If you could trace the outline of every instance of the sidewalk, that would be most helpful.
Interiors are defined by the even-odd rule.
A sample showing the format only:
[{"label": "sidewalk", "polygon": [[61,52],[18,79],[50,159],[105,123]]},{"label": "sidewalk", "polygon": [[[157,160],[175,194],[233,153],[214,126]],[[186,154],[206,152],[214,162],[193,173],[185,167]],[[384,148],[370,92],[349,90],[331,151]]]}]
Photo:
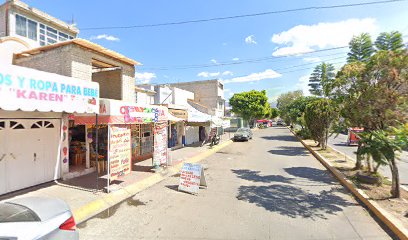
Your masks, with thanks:
[{"label": "sidewalk", "polygon": [[108,194],[102,191],[107,186],[107,175],[98,177],[98,187],[96,182],[97,177],[96,173],[93,173],[64,181],[56,181],[0,196],[0,200],[22,197],[36,196],[58,198],[62,199],[68,203],[74,213],[77,223],[81,222],[112,206],[157,183],[172,175],[176,174],[180,169],[183,162],[197,162],[212,154],[231,143],[228,138],[228,134],[223,136],[219,145],[211,148],[207,145],[200,147],[199,145],[189,146],[176,150],[170,152],[171,165],[156,173],[151,170],[152,160],[150,159],[135,163],[132,167],[132,172],[128,175],[111,182],[111,186],[117,190]]}]

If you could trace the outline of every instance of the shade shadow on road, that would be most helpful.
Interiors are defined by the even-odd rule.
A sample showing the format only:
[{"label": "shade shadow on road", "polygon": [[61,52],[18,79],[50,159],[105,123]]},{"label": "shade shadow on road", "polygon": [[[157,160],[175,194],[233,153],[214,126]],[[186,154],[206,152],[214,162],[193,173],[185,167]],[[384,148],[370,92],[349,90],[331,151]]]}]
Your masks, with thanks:
[{"label": "shade shadow on road", "polygon": [[283,176],[279,175],[263,175],[265,176],[260,175],[260,171],[256,171],[245,169],[241,169],[239,170],[231,170],[232,172],[236,174],[239,178],[254,182],[270,183],[271,182],[292,183],[290,182],[295,179],[292,178],[287,178]]},{"label": "shade shadow on road", "polygon": [[328,219],[327,214],[333,215],[341,211],[343,207],[352,206],[354,204],[335,194],[339,190],[333,188],[328,191],[324,190],[317,194],[308,192],[296,187],[288,185],[283,185],[275,184],[277,185],[261,186],[240,186],[237,198],[239,200],[255,204],[269,211],[274,212],[293,218],[299,217],[315,219]]},{"label": "shade shadow on road", "polygon": [[278,135],[276,136],[262,136],[261,138],[268,140],[283,141],[288,141],[295,142],[296,140],[297,139],[293,136],[289,135]]},{"label": "shade shadow on road", "polygon": [[326,170],[316,169],[318,168],[304,167],[293,167],[289,168],[284,168],[285,171],[289,174],[295,177],[308,179],[308,180],[316,182],[320,182],[328,184],[338,184],[338,183]]},{"label": "shade shadow on road", "polygon": [[276,150],[269,150],[268,152],[275,155],[292,156],[308,156],[308,152],[306,151],[304,147],[295,147],[281,146],[280,149]]}]

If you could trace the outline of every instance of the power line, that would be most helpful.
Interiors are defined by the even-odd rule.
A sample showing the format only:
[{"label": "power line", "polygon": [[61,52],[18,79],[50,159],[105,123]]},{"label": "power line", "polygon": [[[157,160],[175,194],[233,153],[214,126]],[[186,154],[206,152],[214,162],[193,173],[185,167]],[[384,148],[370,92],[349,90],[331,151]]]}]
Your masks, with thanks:
[{"label": "power line", "polygon": [[[200,68],[217,67],[223,66],[236,65],[246,63],[253,63],[267,61],[275,62],[279,62],[278,58],[279,59],[286,59],[287,57],[301,55],[305,55],[315,53],[341,49],[348,48],[348,46],[343,46],[339,47],[336,47],[317,50],[304,52],[298,52],[282,56],[271,56],[258,58],[239,60],[241,61],[230,61],[220,62],[216,64],[206,64],[184,65],[162,66],[156,66],[158,67],[153,66],[149,67],[150,66],[138,66],[144,70],[156,71],[163,70],[163,71],[168,70],[192,69]],[[346,54],[344,53],[336,53],[338,54],[334,54],[324,55],[327,56],[331,56],[339,54]],[[276,61],[272,61],[270,60],[275,60],[276,58]],[[325,56],[320,56],[323,57]]]},{"label": "power line", "polygon": [[[343,64],[347,62],[345,60],[336,62],[327,62],[330,61],[340,59],[340,57],[338,58],[336,58],[324,60],[316,62],[298,65],[288,67],[273,69],[274,71],[285,70],[289,70],[287,71],[278,72],[279,74],[283,74],[301,71],[308,70],[312,70],[316,67],[312,67],[296,69],[297,68],[308,65],[321,63],[326,62],[326,63],[335,65],[336,64]],[[221,79],[224,80],[230,80],[232,79],[246,77],[250,75],[248,74],[245,75],[235,76],[233,78],[227,79]],[[162,81],[156,80],[157,82],[161,82]],[[292,69],[294,70],[291,70]]]},{"label": "power line", "polygon": [[358,3],[348,4],[335,5],[321,6],[313,6],[301,8],[281,10],[264,12],[248,14],[223,17],[219,17],[203,19],[189,20],[173,22],[162,23],[152,24],[134,25],[124,26],[117,26],[95,27],[91,27],[81,28],[82,31],[86,30],[119,29],[142,28],[156,27],[178,25],[208,22],[225,20],[252,17],[268,15],[286,13],[304,11],[326,9],[330,9],[351,7],[371,5],[382,4],[397,2],[408,1],[406,0],[385,0],[381,1],[375,1]]}]

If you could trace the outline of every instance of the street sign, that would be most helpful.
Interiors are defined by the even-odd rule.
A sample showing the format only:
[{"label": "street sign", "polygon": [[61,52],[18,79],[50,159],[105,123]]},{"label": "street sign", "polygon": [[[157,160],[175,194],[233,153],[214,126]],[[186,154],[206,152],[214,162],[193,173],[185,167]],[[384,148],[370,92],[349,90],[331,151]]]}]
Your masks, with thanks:
[{"label": "street sign", "polygon": [[180,191],[188,192],[189,193],[198,194],[199,188],[201,186],[207,186],[203,169],[201,165],[201,164],[184,163],[181,170],[180,175],[180,181],[178,189]]}]

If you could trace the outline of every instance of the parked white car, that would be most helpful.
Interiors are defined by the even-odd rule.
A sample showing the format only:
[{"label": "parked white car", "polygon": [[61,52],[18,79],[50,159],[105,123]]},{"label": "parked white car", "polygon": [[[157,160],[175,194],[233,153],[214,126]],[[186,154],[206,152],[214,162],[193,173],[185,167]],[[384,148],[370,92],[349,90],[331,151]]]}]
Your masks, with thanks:
[{"label": "parked white car", "polygon": [[0,239],[9,240],[24,240],[28,239],[43,240],[59,239],[70,240],[75,240],[79,239],[79,234],[76,228],[76,224],[74,220],[73,215],[68,205],[63,200],[57,199],[37,197],[28,197],[26,198],[19,198],[0,202]]}]

